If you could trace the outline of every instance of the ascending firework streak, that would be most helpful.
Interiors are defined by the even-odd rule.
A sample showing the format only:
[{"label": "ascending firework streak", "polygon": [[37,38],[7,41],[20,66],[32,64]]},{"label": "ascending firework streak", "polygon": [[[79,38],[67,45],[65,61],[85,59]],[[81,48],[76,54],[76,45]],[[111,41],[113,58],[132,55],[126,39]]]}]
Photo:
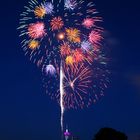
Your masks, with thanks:
[{"label": "ascending firework streak", "polygon": [[61,114],[61,130],[63,133],[63,122],[64,110],[65,110],[63,102],[64,94],[63,80],[64,78],[62,66],[62,62],[60,68],[60,100]]},{"label": "ascending firework streak", "polygon": [[108,71],[106,54],[105,52],[106,48],[102,45],[104,39],[103,35],[104,31],[102,27],[100,27],[102,20],[95,8],[93,1],[94,0],[30,0],[27,7],[25,5],[25,11],[20,14],[20,18],[19,25],[20,35],[18,35],[22,38],[21,45],[23,50],[28,58],[29,57],[30,61],[37,65],[43,73],[43,80],[46,91],[52,98],[57,100],[60,105],[61,109],[61,128],[63,132],[63,121],[64,113],[66,109],[74,109],[88,107],[93,103],[96,103],[99,99],[99,97],[104,96],[104,91],[107,87],[109,81],[108,76],[109,71]]}]

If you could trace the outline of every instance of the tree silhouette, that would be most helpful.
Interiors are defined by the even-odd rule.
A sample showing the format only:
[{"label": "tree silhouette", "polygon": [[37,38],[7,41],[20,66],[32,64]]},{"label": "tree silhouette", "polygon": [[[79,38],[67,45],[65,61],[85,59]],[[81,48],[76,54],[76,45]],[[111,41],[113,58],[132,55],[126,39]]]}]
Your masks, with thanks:
[{"label": "tree silhouette", "polygon": [[93,140],[127,140],[127,136],[123,133],[115,130],[111,128],[102,128],[98,131],[100,132],[97,132],[97,135],[96,133]]}]

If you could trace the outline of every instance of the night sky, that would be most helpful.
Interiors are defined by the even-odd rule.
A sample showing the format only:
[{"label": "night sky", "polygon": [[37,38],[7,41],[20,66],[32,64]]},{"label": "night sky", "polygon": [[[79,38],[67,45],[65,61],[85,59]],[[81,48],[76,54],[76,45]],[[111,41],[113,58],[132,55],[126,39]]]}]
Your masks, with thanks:
[{"label": "night sky", "polygon": [[[66,110],[65,119],[68,123],[69,128],[72,133],[80,137],[80,140],[91,140],[96,132],[103,127],[111,127],[126,133],[129,137],[133,137],[129,140],[135,140],[134,137],[140,135],[140,47],[139,43],[140,39],[140,14],[139,3],[135,0],[131,1],[127,0],[95,0],[96,8],[101,14],[104,20],[104,26],[106,30],[108,46],[111,59],[110,61],[111,77],[109,87],[105,92],[105,96],[94,105],[87,109],[81,110]],[[61,136],[60,125],[60,109],[58,105],[55,101],[51,100],[49,96],[45,94],[45,90],[42,86],[42,79],[41,72],[25,57],[20,45],[20,40],[16,28],[18,27],[19,15],[23,10],[23,6],[27,4],[27,0],[2,0],[0,7],[0,13],[1,17],[0,24],[0,74],[0,140],[60,140]]]}]

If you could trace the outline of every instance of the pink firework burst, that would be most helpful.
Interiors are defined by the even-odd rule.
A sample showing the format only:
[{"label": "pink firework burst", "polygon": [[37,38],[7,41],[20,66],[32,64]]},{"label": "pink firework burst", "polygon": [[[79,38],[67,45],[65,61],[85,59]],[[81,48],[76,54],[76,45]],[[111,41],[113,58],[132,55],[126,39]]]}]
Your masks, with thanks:
[{"label": "pink firework burst", "polygon": [[89,41],[93,44],[99,44],[99,43],[103,38],[100,32],[98,31],[91,31],[91,33],[89,35]]},{"label": "pink firework burst", "polygon": [[84,27],[89,28],[93,27],[95,23],[94,19],[92,18],[88,18],[84,19],[84,20],[82,24]]},{"label": "pink firework burst", "polygon": [[45,35],[45,26],[43,22],[39,22],[31,24],[30,24],[28,28],[28,33],[30,37],[34,39],[41,38]]}]

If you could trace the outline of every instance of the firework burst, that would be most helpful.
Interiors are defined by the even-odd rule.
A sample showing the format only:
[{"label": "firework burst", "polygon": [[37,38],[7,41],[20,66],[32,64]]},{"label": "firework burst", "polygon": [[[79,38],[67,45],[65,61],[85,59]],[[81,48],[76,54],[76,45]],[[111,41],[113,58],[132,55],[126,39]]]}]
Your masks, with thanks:
[{"label": "firework burst", "polygon": [[99,43],[103,38],[103,37],[99,31],[91,31],[91,33],[89,35],[89,41],[93,44],[99,44]]},{"label": "firework burst", "polygon": [[91,49],[92,51],[92,46],[90,42],[88,41],[83,41],[81,44],[81,49],[85,52],[90,52]]},{"label": "firework burst", "polygon": [[72,28],[68,28],[70,29],[66,29],[67,39],[72,42],[76,43],[80,43],[80,31],[79,30],[75,28],[74,29]]},{"label": "firework burst", "polygon": [[64,23],[61,17],[55,17],[51,20],[51,24],[50,22],[52,30],[57,30],[61,29],[64,25]]},{"label": "firework burst", "polygon": [[41,38],[45,35],[45,26],[43,22],[38,22],[36,23],[30,24],[28,28],[28,32],[29,36],[30,37],[34,39]]},{"label": "firework burst", "polygon": [[[80,76],[80,71],[84,71],[84,67],[89,70],[95,73],[93,74],[98,76],[99,71],[106,69],[105,55],[103,51],[104,50],[102,45],[103,37],[103,28],[99,27],[97,23],[102,21],[102,18],[97,16],[97,12],[94,6],[94,3],[90,0],[89,2],[81,0],[80,1],[76,0],[64,0],[64,9],[59,5],[63,4],[61,0],[57,1],[56,3],[43,1],[41,3],[35,0],[31,0],[29,3],[29,6],[25,6],[26,10],[21,14],[20,25],[18,29],[20,30],[20,35],[22,38],[22,47],[25,52],[26,56],[28,56],[31,61],[41,68],[43,73],[45,73],[45,77],[49,75],[56,75],[53,81],[53,87],[47,86],[48,92],[52,93],[51,96],[54,93],[58,93],[56,89],[60,87],[54,86],[59,83],[60,69],[60,64],[62,65],[61,69],[64,73],[63,74],[67,76],[67,72],[74,76],[79,74]],[[46,78],[45,82],[49,85],[52,83],[51,80]],[[79,73],[74,72],[73,68],[80,69]],[[72,95],[73,101],[73,106],[77,102]],[[95,81],[98,79],[92,75],[92,80]],[[90,92],[94,95],[98,96],[95,91]],[[103,78],[99,78],[98,77],[99,81],[103,81]],[[89,82],[88,86],[93,88]],[[98,83],[94,83],[94,85],[99,86]],[[79,91],[79,94],[84,94],[81,92]],[[92,98],[90,102],[94,102]],[[78,68],[80,64],[82,67]],[[80,10],[83,8],[84,6],[84,10]],[[71,73],[69,70],[67,69],[71,69]],[[57,94],[56,97],[60,97]],[[72,87],[73,82],[70,86]],[[103,82],[106,83],[106,80]],[[101,66],[101,64],[105,64]],[[98,70],[96,69],[98,66]]]},{"label": "firework burst", "polygon": [[39,47],[39,42],[36,40],[31,40],[29,43],[29,48],[33,50]]},{"label": "firework burst", "polygon": [[46,12],[46,11],[45,7],[41,6],[37,6],[35,9],[34,13],[36,17],[41,18],[43,18],[45,16]]},{"label": "firework burst", "polygon": [[79,63],[84,61],[85,59],[85,55],[84,57],[83,53],[81,49],[76,49],[73,54],[74,60],[75,63]]},{"label": "firework burst", "polygon": [[89,96],[88,90],[89,86],[87,86],[91,83],[92,73],[92,72],[90,68],[83,66],[85,65],[77,66],[79,65],[75,65],[72,67],[67,67],[64,69],[65,73],[64,80],[64,103],[65,103],[64,105],[68,108],[75,108],[75,106],[79,106],[79,107],[83,108],[84,104],[84,100],[85,96]]},{"label": "firework burst", "polygon": [[19,22],[20,26],[17,28],[20,32],[21,41],[21,45],[26,56],[35,64],[41,69],[43,75],[44,87],[46,87],[46,93],[50,95],[54,99],[58,101],[61,107],[61,125],[63,125],[63,115],[66,108],[79,108],[87,107],[93,103],[99,100],[100,97],[104,95],[104,90],[106,89],[109,82],[108,75],[109,74],[106,55],[106,49],[103,45],[103,28],[99,26],[102,22],[102,18],[98,17],[98,13],[95,8],[94,4],[92,0],[67,0],[63,1],[61,0],[49,2],[46,2],[46,0],[42,0],[42,2],[35,0],[30,0],[28,6],[25,6],[25,11],[20,15],[21,17]]},{"label": "firework burst", "polygon": [[47,65],[46,68],[46,74],[49,75],[47,74],[54,75],[56,72],[56,70],[54,66],[52,65]]},{"label": "firework burst", "polygon": [[95,22],[94,19],[90,18],[85,18],[87,19],[84,19],[83,23],[81,24],[87,28],[89,28],[93,27]]}]

